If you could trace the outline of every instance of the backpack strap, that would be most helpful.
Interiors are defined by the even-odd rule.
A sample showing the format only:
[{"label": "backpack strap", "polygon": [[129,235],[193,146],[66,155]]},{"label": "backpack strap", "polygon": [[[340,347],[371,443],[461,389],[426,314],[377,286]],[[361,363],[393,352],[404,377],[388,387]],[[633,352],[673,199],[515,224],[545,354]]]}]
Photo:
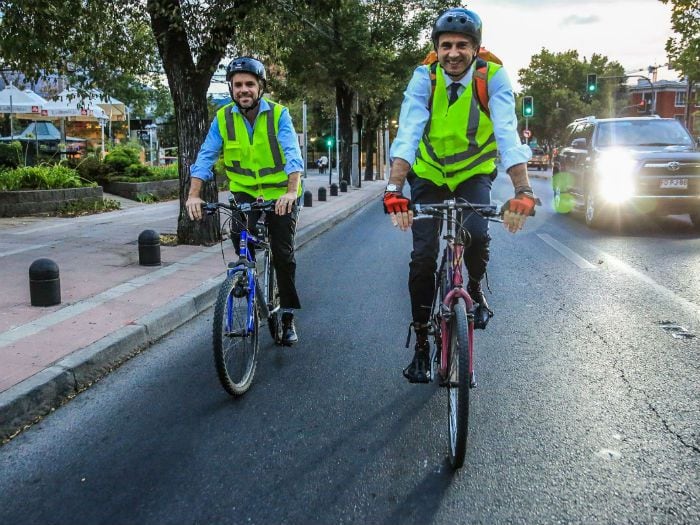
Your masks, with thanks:
[{"label": "backpack strap", "polygon": [[432,106],[436,84],[436,74],[438,62],[436,61],[429,65],[429,76],[431,84],[431,90],[428,103],[428,109],[432,114]]},{"label": "backpack strap", "polygon": [[473,76],[473,90],[476,95],[477,99],[482,111],[490,118],[490,114],[488,104],[489,100],[488,87],[488,66],[487,62],[480,58],[477,58],[475,70]]}]

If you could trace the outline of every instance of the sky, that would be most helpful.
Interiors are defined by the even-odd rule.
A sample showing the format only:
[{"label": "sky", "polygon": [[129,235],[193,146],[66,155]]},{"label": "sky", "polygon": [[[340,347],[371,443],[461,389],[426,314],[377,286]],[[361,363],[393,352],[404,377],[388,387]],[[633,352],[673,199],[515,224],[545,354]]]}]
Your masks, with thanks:
[{"label": "sky", "polygon": [[[648,75],[647,67],[651,65],[663,65],[668,62],[665,51],[665,43],[672,34],[670,18],[671,7],[656,0],[475,0],[467,2],[469,8],[475,11],[483,20],[482,44],[502,59],[516,91],[519,89],[517,70],[529,66],[530,57],[545,48],[551,52],[563,52],[571,49],[578,50],[580,60],[597,53],[621,64],[627,73],[636,73]],[[658,79],[677,80],[678,73],[662,66],[658,71]]]}]

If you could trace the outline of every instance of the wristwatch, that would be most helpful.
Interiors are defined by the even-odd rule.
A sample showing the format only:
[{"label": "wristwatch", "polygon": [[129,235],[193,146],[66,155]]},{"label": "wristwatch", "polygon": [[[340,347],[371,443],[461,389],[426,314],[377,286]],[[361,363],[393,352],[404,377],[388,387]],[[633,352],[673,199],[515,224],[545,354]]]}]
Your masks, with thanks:
[{"label": "wristwatch", "polygon": [[392,183],[388,183],[386,187],[385,192],[399,192],[401,191],[397,185]]}]

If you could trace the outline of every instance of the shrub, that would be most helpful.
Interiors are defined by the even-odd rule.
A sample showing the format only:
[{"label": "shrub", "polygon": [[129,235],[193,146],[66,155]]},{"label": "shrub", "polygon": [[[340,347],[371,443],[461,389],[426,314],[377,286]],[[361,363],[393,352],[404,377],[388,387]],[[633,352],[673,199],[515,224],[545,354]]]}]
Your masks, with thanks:
[{"label": "shrub", "polygon": [[109,173],[108,167],[95,156],[88,156],[78,162],[75,168],[81,178],[100,184],[104,182]]},{"label": "shrub", "polygon": [[0,143],[0,166],[11,168],[16,168],[22,164],[22,148],[21,143],[17,141],[14,141],[9,143]]},{"label": "shrub", "polygon": [[126,168],[124,174],[126,178],[130,179],[145,178],[149,178],[151,174],[151,171],[149,167],[141,164],[132,164]]},{"label": "shrub", "polygon": [[43,189],[78,188],[88,186],[95,186],[95,183],[87,183],[83,182],[76,171],[61,165],[56,165],[52,166],[41,166],[23,167],[5,171],[0,173],[0,191],[32,190]]},{"label": "shrub", "polygon": [[132,146],[128,145],[121,145],[116,147],[106,155],[104,161],[111,171],[115,173],[123,173],[129,166],[139,163],[139,150]]}]

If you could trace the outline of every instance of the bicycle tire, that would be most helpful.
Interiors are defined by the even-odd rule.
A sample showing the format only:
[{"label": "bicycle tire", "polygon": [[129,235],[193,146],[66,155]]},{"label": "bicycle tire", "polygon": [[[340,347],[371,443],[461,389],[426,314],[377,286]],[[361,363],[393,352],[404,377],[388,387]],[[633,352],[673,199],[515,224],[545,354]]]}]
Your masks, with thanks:
[{"label": "bicycle tire", "polygon": [[271,259],[268,277],[268,308],[270,312],[270,315],[268,319],[268,325],[272,339],[277,344],[281,344],[282,338],[282,326],[280,310],[280,300],[278,284],[275,270]]},{"label": "bicycle tire", "polygon": [[[215,303],[213,325],[213,348],[215,364],[219,379],[224,389],[233,396],[239,396],[245,393],[251,386],[257,365],[258,345],[258,314],[254,296],[250,298],[250,292],[240,294],[241,287],[235,291],[239,283],[244,283],[243,291],[248,284],[248,275],[246,270],[239,270],[228,276],[221,286]],[[253,329],[250,333],[247,328],[249,316],[249,304],[252,300]],[[227,323],[230,319],[231,326],[227,328]]]},{"label": "bicycle tire", "polygon": [[457,469],[463,466],[466,453],[468,429],[470,381],[469,366],[469,353],[468,322],[464,300],[459,298],[453,308],[450,324],[450,334],[448,354],[448,375],[447,380],[449,457],[452,468]]}]

